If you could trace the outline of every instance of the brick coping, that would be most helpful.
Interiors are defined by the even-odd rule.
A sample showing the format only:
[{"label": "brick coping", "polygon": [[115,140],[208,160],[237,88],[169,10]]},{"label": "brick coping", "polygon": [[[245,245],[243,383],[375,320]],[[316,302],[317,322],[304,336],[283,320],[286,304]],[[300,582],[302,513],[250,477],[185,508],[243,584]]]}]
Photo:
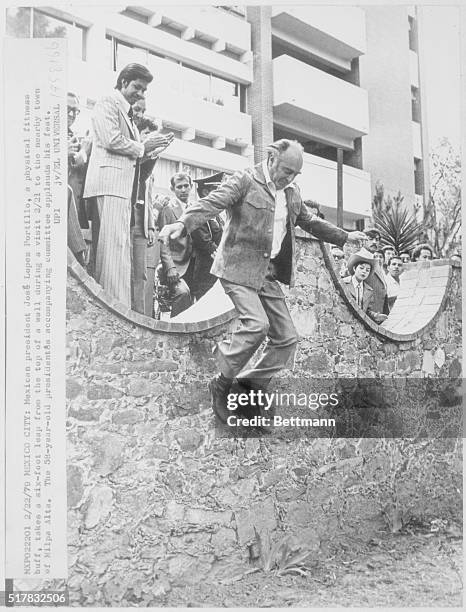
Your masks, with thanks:
[{"label": "brick coping", "polygon": [[435,268],[441,271],[442,282],[438,286],[440,294],[429,309],[432,313],[427,322],[422,321],[418,328],[408,333],[393,331],[386,325],[396,328],[399,324],[404,312],[412,312],[410,322],[412,327],[418,317],[418,309],[408,305],[404,307],[400,306],[395,311],[396,303],[383,326],[379,325],[361,310],[356,305],[347,292],[331,261],[331,254],[323,242],[319,241],[324,260],[327,268],[337,289],[351,312],[358,319],[369,329],[379,336],[397,342],[411,342],[417,339],[426,331],[434,325],[443,309],[447,298],[452,276],[452,267],[462,267],[459,263],[446,259],[433,260],[424,262],[412,262],[407,265],[407,271],[424,270]]}]

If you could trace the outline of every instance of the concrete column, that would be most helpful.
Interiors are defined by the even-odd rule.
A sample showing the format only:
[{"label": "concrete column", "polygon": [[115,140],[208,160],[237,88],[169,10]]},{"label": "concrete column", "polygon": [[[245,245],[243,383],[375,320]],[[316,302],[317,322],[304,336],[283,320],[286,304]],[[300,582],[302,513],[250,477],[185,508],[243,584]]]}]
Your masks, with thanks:
[{"label": "concrete column", "polygon": [[426,99],[425,95],[426,89],[426,66],[425,49],[427,44],[431,44],[431,41],[426,40],[424,33],[424,13],[422,7],[415,6],[415,12],[417,24],[418,44],[418,49],[417,53],[418,61],[419,85],[420,108],[421,122],[421,140],[423,173],[423,192],[424,203],[427,204],[430,192],[430,149],[428,129],[428,120]]},{"label": "concrete column", "polygon": [[94,69],[101,71],[107,71],[110,69],[105,64],[105,60],[106,56],[105,52],[106,38],[106,17],[107,13],[102,10],[96,10],[94,14],[94,20],[92,25],[87,29],[86,36],[86,53],[87,61],[91,61]]},{"label": "concrete column", "polygon": [[343,149],[337,147],[337,226],[342,229],[343,226]]},{"label": "concrete column", "polygon": [[254,155],[255,163],[260,162],[265,156],[265,149],[273,140],[273,84],[272,49],[271,6],[248,6],[247,11],[247,19],[251,26],[251,37],[253,56],[253,83],[249,86],[247,99],[248,111],[252,118],[252,135],[254,147]]}]

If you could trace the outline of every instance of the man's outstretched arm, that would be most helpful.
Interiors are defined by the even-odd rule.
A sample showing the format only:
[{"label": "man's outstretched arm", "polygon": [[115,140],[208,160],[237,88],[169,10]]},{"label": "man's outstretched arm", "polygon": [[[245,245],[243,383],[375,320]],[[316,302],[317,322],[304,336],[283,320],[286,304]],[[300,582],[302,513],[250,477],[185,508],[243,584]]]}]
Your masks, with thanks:
[{"label": "man's outstretched arm", "polygon": [[306,231],[312,234],[320,240],[334,244],[341,247],[347,242],[357,243],[366,240],[367,237],[364,232],[358,231],[347,232],[324,220],[309,212],[303,203],[301,209],[296,221],[296,224]]},{"label": "man's outstretched arm", "polygon": [[236,173],[208,195],[189,207],[176,223],[165,226],[159,234],[159,240],[166,244],[169,240],[178,238],[186,233],[191,233],[210,219],[216,216],[223,211],[239,204],[243,198],[243,194],[247,179],[246,180],[245,173]]}]

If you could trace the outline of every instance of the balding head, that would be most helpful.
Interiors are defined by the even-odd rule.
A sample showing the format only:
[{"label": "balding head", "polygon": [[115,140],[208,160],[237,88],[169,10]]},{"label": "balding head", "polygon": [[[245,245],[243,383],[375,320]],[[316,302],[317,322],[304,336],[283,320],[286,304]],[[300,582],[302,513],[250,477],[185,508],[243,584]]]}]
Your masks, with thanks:
[{"label": "balding head", "polygon": [[303,163],[303,147],[299,142],[286,139],[280,139],[267,148],[268,154],[267,164],[271,180],[274,184],[277,190],[283,189],[292,182],[301,171]]}]

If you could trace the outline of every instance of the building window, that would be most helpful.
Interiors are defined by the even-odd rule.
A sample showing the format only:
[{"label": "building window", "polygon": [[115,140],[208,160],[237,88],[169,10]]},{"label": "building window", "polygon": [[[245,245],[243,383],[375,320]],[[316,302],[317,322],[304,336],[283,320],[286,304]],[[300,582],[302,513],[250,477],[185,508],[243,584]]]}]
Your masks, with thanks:
[{"label": "building window", "polygon": [[107,35],[107,45],[106,50],[107,64],[113,70],[119,71],[129,63],[136,62],[147,66],[152,73],[157,76],[157,85],[165,91],[210,102],[237,112],[246,112],[246,90],[244,86],[190,66],[180,61],[165,57]]},{"label": "building window", "polygon": [[177,75],[180,80],[180,88],[185,95],[204,100],[237,112],[244,112],[243,109],[245,94],[243,93],[244,87],[237,83],[216,76],[210,73],[201,71],[196,68],[190,67],[181,62],[181,70]]},{"label": "building window", "polygon": [[420,101],[419,88],[411,86],[411,92],[412,114],[412,120],[418,123],[422,122],[421,121],[421,114]]},{"label": "building window", "polygon": [[28,38],[66,38],[68,41],[68,52],[70,56],[76,59],[85,60],[85,41],[86,29],[80,25],[74,22],[70,22],[57,18],[35,8],[20,7],[7,9],[7,23],[6,30],[8,35],[13,37]]},{"label": "building window", "polygon": [[415,18],[411,17],[408,17],[409,25],[409,47],[411,51],[417,52],[418,50],[417,37],[417,24]]},{"label": "building window", "polygon": [[182,65],[180,77],[181,77],[181,88],[184,95],[209,101],[210,97],[210,74]]},{"label": "building window", "polygon": [[119,40],[115,40],[115,52],[116,70],[119,71],[121,70],[130,63],[137,63],[147,65],[148,63],[148,51],[142,48],[133,46]]},{"label": "building window", "polygon": [[414,173],[415,195],[424,195],[424,186],[423,167],[423,163],[421,159],[414,158]]},{"label": "building window", "polygon": [[364,231],[365,225],[365,219],[363,218],[359,219],[356,219],[355,222],[355,229],[358,231]]},{"label": "building window", "polygon": [[240,109],[240,85],[215,76],[211,76],[211,101],[219,105],[224,106],[232,110],[239,111]]},{"label": "building window", "polygon": [[337,160],[337,148],[332,146],[327,145],[313,140],[308,140],[303,142],[304,152],[329,160],[336,162]]}]

